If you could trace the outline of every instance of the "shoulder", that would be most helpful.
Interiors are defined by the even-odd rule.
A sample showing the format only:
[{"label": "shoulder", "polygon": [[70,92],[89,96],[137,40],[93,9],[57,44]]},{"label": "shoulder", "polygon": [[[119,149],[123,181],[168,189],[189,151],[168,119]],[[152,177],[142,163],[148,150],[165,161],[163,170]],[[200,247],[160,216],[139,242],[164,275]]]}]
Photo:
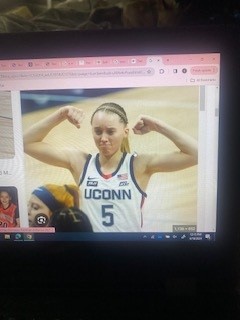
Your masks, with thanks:
[{"label": "shoulder", "polygon": [[139,154],[135,152],[131,154],[131,156],[133,160],[133,167],[135,172],[141,173],[145,172],[148,164],[151,158],[151,155],[147,154]]},{"label": "shoulder", "polygon": [[148,154],[142,153],[133,152],[133,153],[129,155],[132,156],[134,158],[134,162],[144,164],[144,163],[148,163],[152,157],[153,156],[152,154]]},{"label": "shoulder", "polygon": [[68,152],[68,155],[71,162],[73,165],[76,161],[77,163],[81,162],[85,162],[86,161],[88,157],[88,153],[82,151],[76,148],[73,148],[69,149],[65,149],[65,152]]},{"label": "shoulder", "polygon": [[69,157],[71,168],[70,172],[71,171],[74,177],[78,179],[78,178],[83,170],[85,164],[89,156],[89,153],[84,152],[78,149],[69,149],[69,150],[65,152],[69,152]]}]

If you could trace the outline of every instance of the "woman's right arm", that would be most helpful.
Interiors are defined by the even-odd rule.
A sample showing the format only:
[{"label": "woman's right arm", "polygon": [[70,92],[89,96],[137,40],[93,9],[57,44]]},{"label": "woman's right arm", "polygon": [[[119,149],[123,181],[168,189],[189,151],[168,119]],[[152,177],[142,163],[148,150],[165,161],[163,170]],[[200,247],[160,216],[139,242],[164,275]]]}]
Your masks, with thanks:
[{"label": "woman's right arm", "polygon": [[80,128],[84,115],[82,110],[72,106],[66,106],[62,107],[55,112],[31,126],[30,128],[25,131],[24,136],[24,149],[25,153],[41,161],[51,165],[67,168],[67,169],[71,170],[71,156],[69,152],[65,152],[64,150],[49,144],[43,141],[44,139],[51,130],[65,120],[67,120],[71,123],[78,128]]}]

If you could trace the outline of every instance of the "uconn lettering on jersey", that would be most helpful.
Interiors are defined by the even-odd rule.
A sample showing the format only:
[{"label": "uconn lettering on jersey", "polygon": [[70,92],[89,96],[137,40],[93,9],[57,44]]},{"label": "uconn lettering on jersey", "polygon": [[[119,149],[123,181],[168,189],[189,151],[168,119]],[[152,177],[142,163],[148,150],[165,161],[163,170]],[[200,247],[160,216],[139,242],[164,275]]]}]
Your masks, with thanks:
[{"label": "uconn lettering on jersey", "polygon": [[131,190],[121,190],[123,189],[116,190],[102,189],[104,190],[98,189],[85,189],[84,195],[85,199],[106,200],[119,200],[132,199],[132,197]]}]

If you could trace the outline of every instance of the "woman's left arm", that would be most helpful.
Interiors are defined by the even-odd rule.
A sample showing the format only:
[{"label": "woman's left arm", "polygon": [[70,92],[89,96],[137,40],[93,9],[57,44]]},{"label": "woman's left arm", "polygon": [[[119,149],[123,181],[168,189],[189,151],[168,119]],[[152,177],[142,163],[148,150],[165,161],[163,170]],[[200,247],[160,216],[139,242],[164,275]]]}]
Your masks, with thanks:
[{"label": "woman's left arm", "polygon": [[184,169],[191,166],[196,165],[198,161],[198,143],[194,138],[162,121],[146,115],[141,115],[133,128],[133,133],[142,135],[147,133],[153,131],[157,132],[163,135],[172,141],[177,147],[179,151],[161,155],[157,154],[146,156],[148,162],[146,168],[151,172],[168,171],[172,171]]}]

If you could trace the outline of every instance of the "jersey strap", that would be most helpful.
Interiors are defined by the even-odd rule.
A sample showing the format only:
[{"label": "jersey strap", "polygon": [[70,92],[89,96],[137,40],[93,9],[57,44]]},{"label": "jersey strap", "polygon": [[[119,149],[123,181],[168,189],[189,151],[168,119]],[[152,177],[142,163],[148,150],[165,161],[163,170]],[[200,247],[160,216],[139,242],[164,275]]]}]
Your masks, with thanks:
[{"label": "jersey strap", "polygon": [[92,157],[92,155],[90,154],[88,154],[87,159],[84,166],[83,171],[81,177],[80,175],[79,186],[80,186],[84,179],[86,174],[89,163]]},{"label": "jersey strap", "polygon": [[138,154],[133,154],[130,159],[130,172],[132,180],[134,183],[136,187],[139,191],[144,197],[145,198],[147,198],[147,193],[146,193],[141,189],[136,180],[134,173],[133,164],[134,160],[137,155]]}]

